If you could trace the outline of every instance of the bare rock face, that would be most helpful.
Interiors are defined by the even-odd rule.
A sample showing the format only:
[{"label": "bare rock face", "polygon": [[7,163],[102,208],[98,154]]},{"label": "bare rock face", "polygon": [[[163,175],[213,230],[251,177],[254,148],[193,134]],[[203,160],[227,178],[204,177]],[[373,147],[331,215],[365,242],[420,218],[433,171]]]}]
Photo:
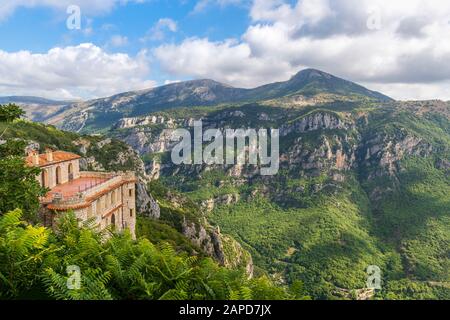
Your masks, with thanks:
[{"label": "bare rock face", "polygon": [[137,185],[137,203],[140,213],[145,216],[155,219],[160,219],[160,208],[158,204],[153,197],[148,191],[145,184],[140,181]]},{"label": "bare rock face", "polygon": [[326,112],[316,112],[318,113],[311,114],[293,122],[294,123],[283,125],[280,129],[280,136],[286,136],[292,133],[303,133],[313,131],[322,130],[345,129],[349,129],[351,126],[351,124],[346,122],[336,115]]},{"label": "bare rock face", "polygon": [[133,128],[139,126],[144,126],[154,124],[165,124],[169,126],[174,124],[174,120],[170,118],[168,118],[161,116],[151,115],[153,116],[138,117],[128,118],[124,118],[120,119],[116,125],[114,126],[116,129],[120,129]]},{"label": "bare rock face", "polygon": [[160,162],[158,161],[154,161],[145,169],[147,169],[148,175],[151,181],[152,180],[158,180],[160,177],[162,166]]},{"label": "bare rock face", "polygon": [[142,154],[162,153],[168,151],[172,150],[173,147],[177,142],[173,140],[173,129],[165,129],[160,132],[154,132],[150,129],[142,128],[135,128],[119,139],[121,139],[135,150]]},{"label": "bare rock face", "polygon": [[405,135],[403,136],[377,136],[365,142],[360,148],[359,153],[364,156],[360,165],[365,166],[377,166],[378,168],[368,178],[370,180],[387,173],[390,177],[395,177],[400,168],[400,161],[406,156],[416,156],[427,157],[432,154],[432,146],[424,142],[419,138],[409,135]]},{"label": "bare rock face", "polygon": [[228,206],[238,203],[240,200],[240,194],[236,193],[234,194],[229,194],[223,195],[213,199],[210,199],[202,201],[201,206],[206,212],[211,212],[213,211],[215,207],[223,205]]},{"label": "bare rock face", "polygon": [[321,137],[321,141],[313,149],[305,147],[306,142],[303,141],[301,137],[294,142],[287,152],[280,155],[280,162],[282,167],[287,168],[295,167],[302,171],[314,173],[315,172],[327,172],[334,181],[345,182],[345,172],[350,170],[357,165],[356,158],[357,142],[345,135],[344,137],[334,136],[330,137],[326,136]]},{"label": "bare rock face", "polygon": [[226,235],[222,235],[219,228],[214,228],[205,221],[205,225],[188,221],[185,219],[182,226],[184,235],[204,251],[209,256],[215,259],[220,264],[228,268],[235,269],[243,267],[247,272],[249,278],[253,277],[253,269],[254,269],[252,257],[238,242],[231,237]]},{"label": "bare rock face", "polygon": [[206,212],[212,212],[214,209],[216,205],[214,199],[210,199],[202,201],[201,206]]},{"label": "bare rock face", "polygon": [[104,167],[93,157],[85,157],[80,159],[80,170],[85,171],[106,171]]},{"label": "bare rock face", "polygon": [[235,240],[231,236],[223,235],[219,233],[222,244],[222,247],[225,253],[224,256],[224,266],[231,269],[245,268],[247,274],[249,278],[253,277],[254,270],[254,266],[252,257],[249,252],[242,248],[242,246]]},{"label": "bare rock face", "polygon": [[225,261],[224,253],[223,252],[222,243],[218,234],[217,230],[213,230],[213,228],[208,225],[208,229],[203,225],[188,221],[185,219],[182,226],[183,230],[183,234],[193,243],[202,249],[208,256],[212,257],[222,265],[224,265]]}]

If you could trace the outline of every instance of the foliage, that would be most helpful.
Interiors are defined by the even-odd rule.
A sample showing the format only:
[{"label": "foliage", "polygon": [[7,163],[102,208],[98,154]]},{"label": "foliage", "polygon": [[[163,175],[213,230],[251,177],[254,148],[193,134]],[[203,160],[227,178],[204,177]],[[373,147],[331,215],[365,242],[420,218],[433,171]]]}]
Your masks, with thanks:
[{"label": "foliage", "polygon": [[18,106],[14,104],[8,104],[6,105],[0,105],[0,122],[12,122],[17,119],[25,115],[25,112]]},{"label": "foliage", "polygon": [[42,227],[32,226],[21,220],[22,211],[16,210],[6,214],[0,218],[0,298],[18,297],[21,293],[34,286],[39,280],[38,276],[41,269],[45,264],[45,259],[54,248],[48,246],[49,230]]},{"label": "foliage", "polygon": [[[349,101],[283,108],[274,101],[270,102],[274,107],[263,109],[258,105],[235,106],[211,112],[204,118],[215,120],[218,115],[221,122],[232,127],[260,127],[264,124],[257,117],[262,112],[268,114],[267,126],[295,125],[296,121],[317,112],[330,113],[350,124],[347,129],[327,129],[296,131],[280,138],[280,149],[283,160],[278,175],[265,180],[253,174],[254,168],[242,168],[245,174],[233,178],[228,167],[202,168],[183,167],[165,168],[160,178],[161,183],[182,193],[197,203],[214,203],[214,209],[207,219],[226,233],[234,236],[252,255],[256,266],[274,278],[294,286],[295,281],[301,279],[306,291],[315,298],[324,299],[343,298],[337,293],[341,290],[355,293],[366,286],[366,270],[369,265],[378,265],[383,271],[383,290],[377,293],[376,298],[399,299],[409,298],[426,299],[443,299],[448,293],[450,263],[449,254],[450,240],[449,193],[450,122],[443,103],[402,103],[376,103],[356,99]],[[349,168],[336,170],[335,159],[327,159],[327,148],[334,154],[339,150],[348,156]],[[227,111],[242,111],[243,117],[227,117]],[[234,201],[221,201],[232,196]],[[314,168],[308,170],[304,164]],[[320,156],[311,157],[314,152]]]},{"label": "foliage", "polygon": [[0,158],[0,214],[17,209],[21,209],[28,213],[28,218],[35,218],[39,205],[38,197],[45,195],[46,190],[41,187],[35,177],[40,174],[40,169],[33,167],[28,167],[22,157],[12,156],[8,156]]},{"label": "foliage", "polygon": [[[186,299],[279,299],[300,298],[297,294],[282,287],[276,286],[266,278],[249,279],[243,270],[230,270],[219,266],[209,258],[201,258],[177,252],[172,246],[166,243],[155,245],[145,238],[133,241],[130,234],[110,234],[97,232],[91,221],[80,227],[73,214],[63,215],[57,223],[58,227],[54,232],[45,228],[31,226],[20,220],[21,212],[17,210],[0,218],[0,279],[2,283],[0,295],[5,298],[17,298],[23,296],[26,290],[32,287],[43,288],[40,292],[40,298],[48,296],[57,299],[77,300],[110,299],[158,299],[163,300]],[[81,273],[80,289],[69,289],[67,284],[71,276],[66,273],[67,266],[79,266]]]}]

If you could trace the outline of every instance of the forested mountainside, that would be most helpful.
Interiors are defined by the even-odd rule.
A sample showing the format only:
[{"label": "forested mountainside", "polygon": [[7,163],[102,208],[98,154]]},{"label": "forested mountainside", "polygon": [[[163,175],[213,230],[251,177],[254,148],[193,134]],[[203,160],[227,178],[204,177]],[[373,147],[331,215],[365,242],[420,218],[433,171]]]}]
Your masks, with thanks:
[{"label": "forested mountainside", "polygon": [[[122,118],[107,134],[126,142],[139,152],[145,161],[148,174],[162,184],[183,194],[202,207],[208,220],[224,232],[232,235],[252,255],[256,270],[261,270],[286,283],[302,280],[308,292],[315,298],[326,299],[348,297],[350,291],[365,294],[368,265],[378,265],[383,273],[383,290],[376,295],[385,298],[449,298],[450,254],[450,107],[447,102],[435,101],[396,102],[391,100],[339,95],[321,92],[311,96],[295,94],[258,102],[210,107],[175,108],[139,117]],[[279,173],[272,177],[262,177],[254,166],[174,166],[169,159],[174,143],[170,138],[172,130],[181,127],[188,128],[197,119],[202,119],[205,128],[280,128],[281,161]]]},{"label": "forested mountainside", "polygon": [[[317,299],[450,299],[450,103],[440,101],[419,101],[399,102],[318,70],[305,70],[286,82],[249,90],[224,87],[216,83],[205,91],[205,82],[189,82],[138,93],[130,93],[70,106],[57,123],[67,130],[104,134],[108,137],[82,136],[86,140],[95,139],[93,146],[104,140],[121,141],[133,149],[140,157],[136,164],[150,187],[149,191],[158,204],[160,220],[143,218],[139,230],[155,241],[167,240],[179,249],[211,256],[222,265],[244,269],[255,277],[266,276],[279,285],[301,290],[302,294]],[[260,176],[258,167],[249,165],[240,166],[174,165],[169,156],[176,142],[171,140],[173,129],[191,127],[194,121],[202,119],[204,128],[278,128],[280,132],[280,170],[276,176]],[[381,269],[382,291],[366,291],[367,269],[371,265]],[[163,99],[154,93],[174,89]],[[113,152],[106,152],[114,160]]]},{"label": "forested mountainside", "polygon": [[[1,161],[0,212],[0,298],[56,299],[301,299],[307,298],[300,284],[292,288],[274,284],[267,275],[260,274],[254,277],[251,256],[230,236],[223,234],[207,222],[200,213],[200,209],[190,200],[151,181],[145,172],[142,161],[131,148],[119,140],[98,136],[83,136],[73,133],[60,131],[54,127],[22,120],[11,122],[0,122],[1,141],[0,146]],[[109,171],[135,170],[139,177],[138,188],[138,206],[137,241],[132,240],[129,234],[117,235],[111,230],[99,233],[89,220],[79,227],[70,213],[59,215],[56,229],[43,228],[35,218],[36,214],[25,201],[32,192],[25,193],[24,188],[37,190],[36,181],[22,161],[25,150],[18,150],[21,146],[25,149],[42,150],[48,147],[77,153],[84,157],[81,163],[82,170]],[[82,268],[82,290],[69,290],[66,285],[68,277],[65,268],[74,264]],[[13,179],[20,175],[31,175],[22,182]],[[14,201],[16,210],[8,209]],[[112,233],[105,242],[105,233]],[[150,187],[155,198],[146,190]]]}]

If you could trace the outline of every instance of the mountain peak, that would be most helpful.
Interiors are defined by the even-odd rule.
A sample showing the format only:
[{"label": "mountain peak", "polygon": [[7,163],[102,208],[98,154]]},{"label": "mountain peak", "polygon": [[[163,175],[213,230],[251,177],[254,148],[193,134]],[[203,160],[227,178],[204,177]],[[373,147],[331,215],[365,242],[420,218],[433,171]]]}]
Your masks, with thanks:
[{"label": "mountain peak", "polygon": [[392,99],[378,92],[372,91],[353,82],[337,77],[333,75],[317,69],[309,68],[300,71],[296,74],[288,81],[284,83],[282,93],[286,95],[289,93],[298,93],[306,95],[314,95],[318,93],[329,93],[347,96],[350,95],[357,95],[375,99],[382,101],[392,101]]},{"label": "mountain peak", "polygon": [[315,78],[323,78],[328,79],[337,78],[330,74],[317,69],[309,68],[300,71],[291,78],[291,80],[300,79],[305,79],[303,80],[309,79],[311,80]]}]

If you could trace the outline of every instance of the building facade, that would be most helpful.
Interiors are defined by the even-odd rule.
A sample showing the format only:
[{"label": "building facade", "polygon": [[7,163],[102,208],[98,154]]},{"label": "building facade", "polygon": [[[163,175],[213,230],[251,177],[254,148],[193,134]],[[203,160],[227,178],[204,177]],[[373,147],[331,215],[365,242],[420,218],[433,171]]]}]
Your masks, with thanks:
[{"label": "building facade", "polygon": [[37,178],[41,186],[50,190],[45,197],[40,199],[42,220],[46,226],[53,226],[54,220],[58,213],[70,211],[74,212],[79,221],[94,220],[101,230],[110,227],[119,232],[128,229],[135,238],[136,212],[135,190],[136,176],[131,172],[106,173],[102,172],[88,172],[80,171],[80,156],[68,152],[47,150],[45,154],[40,154],[31,151],[26,158],[27,165],[39,167],[42,172]]}]

